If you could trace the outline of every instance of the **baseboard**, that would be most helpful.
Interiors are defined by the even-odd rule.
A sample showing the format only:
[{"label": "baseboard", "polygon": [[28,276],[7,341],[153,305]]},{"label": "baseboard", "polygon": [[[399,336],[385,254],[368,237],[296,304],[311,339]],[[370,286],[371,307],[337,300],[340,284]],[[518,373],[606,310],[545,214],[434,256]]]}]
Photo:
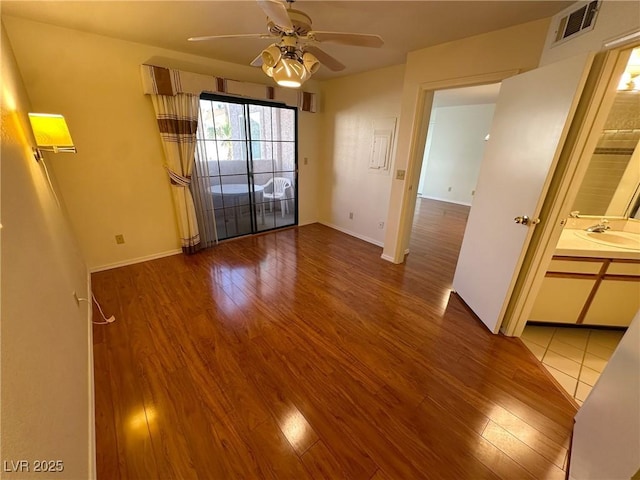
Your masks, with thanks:
[{"label": "baseboard", "polygon": [[388,255],[383,253],[381,256],[382,259],[384,260],[395,264],[394,259],[392,256]]},{"label": "baseboard", "polygon": [[90,267],[90,273],[94,273],[102,271],[139,263],[182,253],[182,249],[176,249],[168,251],[150,255],[136,258],[95,267]]},{"label": "baseboard", "polygon": [[449,203],[461,205],[471,207],[472,204],[470,203],[452,200],[450,199],[443,198],[431,196],[427,196],[421,195],[421,199],[422,198],[439,201]]},{"label": "baseboard", "polygon": [[[88,465],[89,469],[88,474],[88,479],[95,480],[97,476],[96,439],[95,420],[95,392],[94,369],[93,340],[93,307],[91,300],[88,300],[88,313],[87,317],[88,325],[88,384],[89,390],[88,394],[89,402],[88,408],[89,418],[88,438],[89,452]],[[91,273],[87,270],[87,298],[91,298]]]},{"label": "baseboard", "polygon": [[314,224],[320,222],[317,220],[307,220],[309,221],[301,222],[299,221],[297,225],[298,226],[305,226]]},{"label": "baseboard", "polygon": [[346,234],[362,240],[380,247],[384,246],[383,242],[373,239],[373,238],[362,235],[349,230],[330,223],[322,222],[317,222],[326,226],[339,231]]},{"label": "baseboard", "polygon": [[405,249],[402,261],[398,262],[395,262],[393,257],[389,255],[383,253],[381,256],[382,259],[389,262],[396,264],[400,264],[404,262],[405,257],[410,253],[410,252],[409,248]]}]

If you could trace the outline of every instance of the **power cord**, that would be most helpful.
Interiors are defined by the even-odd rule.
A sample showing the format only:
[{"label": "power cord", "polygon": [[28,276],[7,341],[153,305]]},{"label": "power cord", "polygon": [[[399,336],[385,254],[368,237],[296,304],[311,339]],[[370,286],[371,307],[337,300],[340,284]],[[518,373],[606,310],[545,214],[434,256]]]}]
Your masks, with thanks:
[{"label": "power cord", "polygon": [[92,297],[93,301],[96,305],[101,315],[104,320],[103,322],[97,322],[93,321],[92,323],[97,325],[101,325],[113,323],[116,320],[114,315],[111,315],[108,319],[104,314],[102,309],[94,294],[92,292]]},{"label": "power cord", "polygon": [[44,168],[44,169],[48,183],[54,198],[59,208],[61,208],[61,205],[52,183],[46,163],[43,157],[41,161],[41,162]]},{"label": "power cord", "polygon": [[[102,322],[98,322],[92,321],[93,324],[100,325],[104,325],[113,323],[116,319],[114,315],[111,315],[108,319],[105,315],[100,305],[92,291],[91,297],[93,301],[97,307],[104,321]],[[88,298],[78,298],[74,291],[74,296],[77,302],[84,301],[89,302]]]}]

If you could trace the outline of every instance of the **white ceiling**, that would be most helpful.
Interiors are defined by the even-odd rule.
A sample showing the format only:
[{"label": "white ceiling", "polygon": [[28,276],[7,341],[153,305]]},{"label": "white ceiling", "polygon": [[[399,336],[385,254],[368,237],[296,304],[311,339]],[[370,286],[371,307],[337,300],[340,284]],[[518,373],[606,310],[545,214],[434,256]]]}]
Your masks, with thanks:
[{"label": "white ceiling", "polygon": [[[335,73],[323,67],[314,76],[320,80],[374,69],[405,62],[407,52],[442,43],[554,15],[574,2],[557,0],[551,1],[523,0],[515,1],[330,1],[298,0],[293,7],[310,15],[315,30],[380,34],[385,40],[384,48],[378,49],[322,44],[322,48],[348,66],[343,72]],[[245,33],[266,33],[265,16],[254,0],[164,1],[57,1],[1,0],[2,15],[15,16],[98,34],[152,45],[240,64],[249,64],[270,41],[257,39],[233,39],[204,42],[187,42],[187,38],[193,36]]]},{"label": "white ceiling", "polygon": [[433,107],[448,107],[453,106],[491,104],[496,103],[499,93],[501,83],[500,83],[442,90],[436,91],[434,95]]}]

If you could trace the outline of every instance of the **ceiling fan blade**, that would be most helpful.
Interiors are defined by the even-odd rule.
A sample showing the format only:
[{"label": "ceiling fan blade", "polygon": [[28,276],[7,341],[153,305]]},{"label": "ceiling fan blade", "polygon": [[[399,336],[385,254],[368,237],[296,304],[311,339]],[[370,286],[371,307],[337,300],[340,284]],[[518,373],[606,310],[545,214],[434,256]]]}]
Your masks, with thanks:
[{"label": "ceiling fan blade", "polygon": [[261,53],[249,64],[252,66],[257,67],[261,67],[263,63],[262,57],[262,53]]},{"label": "ceiling fan blade", "polygon": [[249,38],[266,39],[273,38],[273,36],[266,34],[232,34],[228,35],[217,35],[207,36],[191,37],[187,40],[193,42],[212,40],[234,38]]},{"label": "ceiling fan blade", "polygon": [[285,5],[281,2],[277,0],[257,0],[258,5],[271,20],[284,31],[289,32],[293,31],[294,28],[287,12]]},{"label": "ceiling fan blade", "polygon": [[307,35],[310,39],[321,42],[364,47],[379,48],[385,44],[383,40],[379,35],[352,33],[335,32],[315,31],[310,31]]},{"label": "ceiling fan blade", "polygon": [[316,57],[320,63],[328,68],[333,71],[343,71],[346,67],[339,61],[319,48],[312,46],[305,47],[305,51],[312,53]]}]

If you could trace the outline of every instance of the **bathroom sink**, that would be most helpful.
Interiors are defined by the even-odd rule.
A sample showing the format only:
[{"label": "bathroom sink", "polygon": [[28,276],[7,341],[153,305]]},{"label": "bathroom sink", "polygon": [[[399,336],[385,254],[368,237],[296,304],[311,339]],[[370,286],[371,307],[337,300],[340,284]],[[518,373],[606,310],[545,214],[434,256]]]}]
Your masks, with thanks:
[{"label": "bathroom sink", "polygon": [[599,244],[640,251],[640,234],[616,231],[616,232],[607,231],[602,233],[580,231],[576,231],[575,234],[579,237]]}]

